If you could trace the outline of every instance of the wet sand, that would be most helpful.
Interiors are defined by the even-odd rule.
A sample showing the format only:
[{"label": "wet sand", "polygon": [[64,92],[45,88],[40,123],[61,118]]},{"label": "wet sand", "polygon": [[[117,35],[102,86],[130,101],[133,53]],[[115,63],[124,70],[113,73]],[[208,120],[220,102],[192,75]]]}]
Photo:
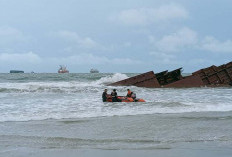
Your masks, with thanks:
[{"label": "wet sand", "polygon": [[209,112],[205,113],[193,113],[171,114],[159,114],[147,115],[125,116],[101,117],[95,118],[73,119],[50,120],[17,122],[0,122],[0,157],[20,157],[24,156],[41,157],[65,157],[63,156],[74,157],[78,156],[85,157],[99,157],[106,156],[117,157],[121,156],[126,157],[130,156],[137,157],[164,157],[197,157],[201,156],[208,157],[231,157],[232,151],[231,112]]}]

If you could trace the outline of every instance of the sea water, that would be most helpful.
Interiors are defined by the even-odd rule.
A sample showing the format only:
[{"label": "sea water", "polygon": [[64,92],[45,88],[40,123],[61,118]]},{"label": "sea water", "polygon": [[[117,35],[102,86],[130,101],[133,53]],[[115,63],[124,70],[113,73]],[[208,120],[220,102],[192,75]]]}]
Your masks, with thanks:
[{"label": "sea water", "polygon": [[[117,73],[115,74],[0,74],[0,156],[17,156],[17,151],[26,152],[30,150],[58,150],[62,149],[75,150],[91,149],[96,150],[152,150],[195,149],[204,149],[214,151],[221,148],[224,150],[231,150],[232,146],[232,88],[183,88],[179,89],[171,88],[141,88],[132,86],[130,87],[117,87],[107,86],[107,84],[127,78],[137,74],[123,74]],[[143,103],[103,103],[101,98],[102,92],[106,87],[110,93],[115,87],[119,95],[126,95],[126,89],[129,88],[136,93],[138,98],[142,98],[147,101]]]}]

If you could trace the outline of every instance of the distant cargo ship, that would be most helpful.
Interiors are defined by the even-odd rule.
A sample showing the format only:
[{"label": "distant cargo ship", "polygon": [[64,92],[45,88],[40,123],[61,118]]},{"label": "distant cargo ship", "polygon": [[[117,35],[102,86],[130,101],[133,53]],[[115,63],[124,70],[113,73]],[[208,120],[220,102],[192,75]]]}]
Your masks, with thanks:
[{"label": "distant cargo ship", "polygon": [[91,68],[90,73],[98,73],[100,72],[96,69],[92,69]]},{"label": "distant cargo ship", "polygon": [[60,65],[60,67],[58,71],[58,73],[69,73],[69,72],[66,68],[66,66]]},{"label": "distant cargo ship", "polygon": [[20,70],[10,70],[10,73],[24,73],[24,71]]}]

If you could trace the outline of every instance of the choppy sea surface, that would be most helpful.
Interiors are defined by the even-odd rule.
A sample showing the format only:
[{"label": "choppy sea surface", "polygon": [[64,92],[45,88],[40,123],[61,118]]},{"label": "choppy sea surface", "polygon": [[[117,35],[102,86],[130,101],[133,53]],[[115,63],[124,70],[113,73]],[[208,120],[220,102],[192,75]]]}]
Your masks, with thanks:
[{"label": "choppy sea surface", "polygon": [[[165,149],[186,148],[188,144],[204,145],[209,149],[221,148],[231,150],[232,146],[232,88],[187,88],[177,89],[171,88],[165,89],[159,88],[155,89],[134,87],[115,87],[107,86],[107,84],[127,78],[136,74],[123,74],[117,73],[115,74],[0,74],[0,153],[5,155],[13,150],[30,149],[83,149],[126,150],[142,150]],[[146,103],[103,103],[101,97],[102,92],[106,87],[110,93],[113,88],[117,89],[119,95],[126,95],[126,89],[129,88],[136,93],[138,98],[146,99]]]}]

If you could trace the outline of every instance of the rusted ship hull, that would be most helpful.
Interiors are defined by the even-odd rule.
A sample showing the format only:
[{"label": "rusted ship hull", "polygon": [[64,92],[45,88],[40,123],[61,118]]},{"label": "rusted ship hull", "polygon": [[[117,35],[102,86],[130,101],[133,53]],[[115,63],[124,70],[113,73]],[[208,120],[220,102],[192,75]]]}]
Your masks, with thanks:
[{"label": "rusted ship hull", "polygon": [[204,83],[204,85],[209,86],[219,86],[226,85],[224,86],[231,85],[232,81],[232,62],[229,62],[229,63],[218,66],[218,67],[214,65],[204,69],[201,69],[193,73],[193,75],[199,75]]},{"label": "rusted ship hull", "polygon": [[214,66],[214,65],[204,69],[201,69],[195,72],[191,75],[186,77],[182,76],[181,71],[182,73],[182,68],[177,69],[170,72],[167,71],[167,70],[156,74],[152,71],[147,72],[127,79],[123,80],[110,84],[110,86],[134,86],[150,88],[182,88],[201,87],[206,86],[211,87],[232,86],[232,62],[218,66]]},{"label": "rusted ship hull", "polygon": [[120,81],[110,84],[112,86],[133,86],[144,87],[153,88],[160,87],[160,85],[153,71],[149,71],[151,72],[144,73],[127,79]]}]

